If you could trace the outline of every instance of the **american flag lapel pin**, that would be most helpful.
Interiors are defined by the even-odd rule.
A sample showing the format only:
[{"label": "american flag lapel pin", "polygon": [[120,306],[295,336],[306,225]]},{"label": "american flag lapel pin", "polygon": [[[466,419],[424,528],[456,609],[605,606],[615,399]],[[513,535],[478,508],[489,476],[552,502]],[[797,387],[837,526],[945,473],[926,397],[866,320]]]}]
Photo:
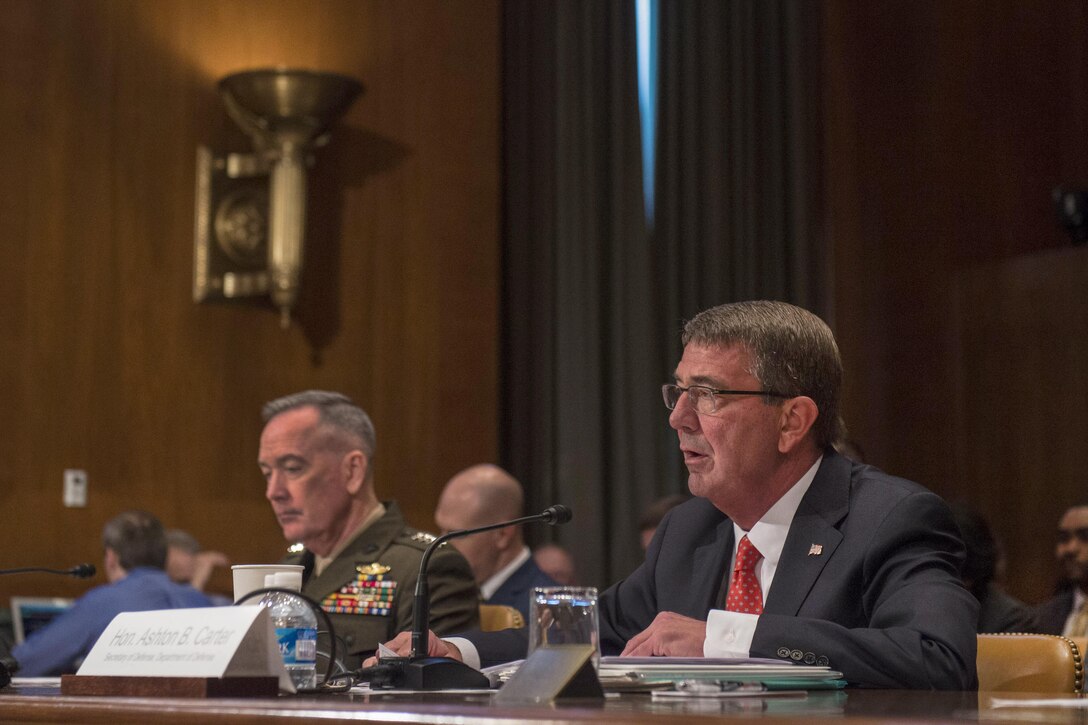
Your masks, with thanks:
[{"label": "american flag lapel pin", "polygon": [[809,556],[818,556],[822,554],[823,548],[821,544],[812,543],[810,546],[808,553]]}]

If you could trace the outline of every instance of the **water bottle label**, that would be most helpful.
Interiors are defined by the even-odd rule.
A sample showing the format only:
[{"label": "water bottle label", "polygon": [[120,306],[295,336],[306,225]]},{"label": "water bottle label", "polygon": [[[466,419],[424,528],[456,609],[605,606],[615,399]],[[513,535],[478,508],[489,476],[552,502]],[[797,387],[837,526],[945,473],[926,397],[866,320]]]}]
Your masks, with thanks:
[{"label": "water bottle label", "polygon": [[316,628],[276,628],[276,633],[279,650],[284,661],[285,665],[306,664],[316,663]]}]

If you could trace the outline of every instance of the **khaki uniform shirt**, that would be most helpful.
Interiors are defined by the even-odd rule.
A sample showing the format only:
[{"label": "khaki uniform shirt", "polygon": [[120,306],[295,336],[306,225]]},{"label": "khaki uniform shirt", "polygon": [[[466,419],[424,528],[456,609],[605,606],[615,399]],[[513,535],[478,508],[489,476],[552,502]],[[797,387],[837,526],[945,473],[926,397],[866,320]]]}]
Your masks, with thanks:
[{"label": "khaki uniform shirt", "polygon": [[[396,504],[386,501],[387,512],[355,538],[319,576],[313,576],[314,554],[306,550],[288,555],[283,562],[305,566],[303,593],[318,602],[328,614],[338,638],[338,656],[342,655],[345,666],[353,670],[382,643],[412,627],[414,593],[423,552],[435,537],[407,526]],[[470,566],[452,546],[443,545],[431,556],[429,564],[430,628],[438,634],[449,634],[478,626],[479,595]]]}]

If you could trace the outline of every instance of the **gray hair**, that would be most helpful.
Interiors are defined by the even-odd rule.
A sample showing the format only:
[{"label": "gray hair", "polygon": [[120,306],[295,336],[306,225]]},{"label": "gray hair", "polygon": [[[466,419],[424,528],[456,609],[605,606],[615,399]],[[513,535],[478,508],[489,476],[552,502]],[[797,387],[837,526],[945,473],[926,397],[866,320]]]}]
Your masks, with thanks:
[{"label": "gray hair", "polygon": [[168,547],[176,548],[191,554],[196,554],[201,551],[201,547],[198,541],[193,535],[186,531],[179,529],[170,529],[165,532],[165,535]]},{"label": "gray hair", "polygon": [[112,549],[117,555],[119,564],[126,572],[141,566],[164,569],[167,556],[167,544],[163,525],[156,516],[145,511],[133,510],[123,512],[106,523],[102,533],[102,541],[104,548]]},{"label": "gray hair", "polygon": [[691,343],[716,346],[743,345],[751,355],[753,369],[748,371],[757,378],[765,389],[793,396],[807,395],[816,403],[819,413],[813,428],[815,443],[824,449],[841,436],[839,411],[842,376],[842,362],[832,331],[819,317],[797,306],[777,301],[747,301],[725,304],[702,311],[684,325],[682,341],[685,346]]},{"label": "gray hair", "polygon": [[367,413],[346,396],[336,392],[313,390],[308,390],[286,396],[267,402],[262,408],[261,414],[265,423],[284,412],[306,407],[313,407],[318,411],[320,423],[350,436],[358,443],[369,461],[373,460],[376,444],[376,436],[373,424]]}]

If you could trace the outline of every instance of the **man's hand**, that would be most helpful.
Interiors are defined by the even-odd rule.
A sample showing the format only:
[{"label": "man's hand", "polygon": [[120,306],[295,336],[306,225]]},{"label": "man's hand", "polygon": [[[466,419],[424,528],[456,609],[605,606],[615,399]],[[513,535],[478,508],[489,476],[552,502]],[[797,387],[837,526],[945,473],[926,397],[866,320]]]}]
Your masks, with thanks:
[{"label": "man's hand", "polygon": [[201,551],[195,555],[195,561],[194,572],[189,583],[194,588],[202,592],[216,567],[230,567],[230,561],[226,555],[217,551]]},{"label": "man's hand", "polygon": [[[463,661],[460,651],[457,647],[439,638],[430,630],[428,636],[428,648],[427,655],[434,657],[447,657],[459,661]],[[407,657],[411,655],[412,632],[402,632],[384,645],[400,657]],[[378,663],[378,657],[371,657],[363,662],[362,667],[371,667]]]},{"label": "man's hand", "polygon": [[671,612],[661,612],[655,618],[649,627],[630,639],[620,656],[667,656],[702,657],[704,653],[704,642],[706,638],[706,622],[690,618]]}]

